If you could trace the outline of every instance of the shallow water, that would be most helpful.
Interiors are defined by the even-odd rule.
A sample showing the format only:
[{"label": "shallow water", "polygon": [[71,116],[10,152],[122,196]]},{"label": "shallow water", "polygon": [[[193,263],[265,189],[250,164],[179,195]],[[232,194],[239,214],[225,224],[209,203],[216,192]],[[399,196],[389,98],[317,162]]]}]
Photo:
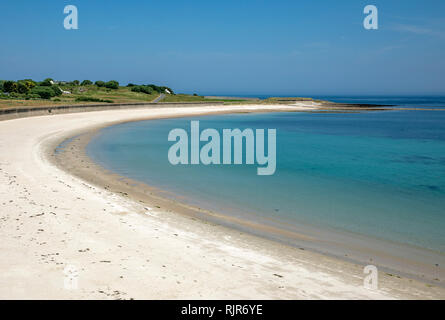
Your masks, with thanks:
[{"label": "shallow water", "polygon": [[[200,207],[233,215],[252,221],[275,221],[290,225],[304,225],[329,228],[426,248],[443,254],[445,249],[445,111],[392,111],[348,114],[284,113],[206,116],[192,118],[153,120],[122,124],[103,129],[88,145],[87,152],[93,159],[106,168],[126,176],[175,193],[178,199]],[[274,176],[257,176],[256,165],[222,165],[218,166],[188,165],[172,166],[167,159],[168,148],[174,143],[166,141],[169,131],[174,128],[183,128],[190,131],[190,120],[200,120],[200,128],[214,128],[222,132],[222,128],[277,128],[277,170]]]}]

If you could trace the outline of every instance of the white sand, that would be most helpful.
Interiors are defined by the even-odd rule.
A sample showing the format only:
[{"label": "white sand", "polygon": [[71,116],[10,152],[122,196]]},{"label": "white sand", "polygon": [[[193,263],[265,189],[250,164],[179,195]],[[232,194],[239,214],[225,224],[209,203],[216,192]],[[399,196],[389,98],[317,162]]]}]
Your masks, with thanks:
[{"label": "white sand", "polygon": [[[166,108],[103,111],[25,118],[0,122],[0,298],[41,299],[131,299],[309,299],[341,299],[444,298],[444,289],[429,287],[417,281],[380,275],[380,291],[370,291],[363,287],[363,267],[317,254],[288,247],[231,230],[154,208],[145,214],[140,214],[145,210],[138,204],[76,178],[57,168],[48,161],[45,151],[54,142],[96,125],[151,116],[197,114],[205,112],[215,112],[230,108],[234,110],[270,109],[270,106],[219,106],[215,107]],[[64,267],[74,265],[79,271],[78,290],[64,289]]]}]

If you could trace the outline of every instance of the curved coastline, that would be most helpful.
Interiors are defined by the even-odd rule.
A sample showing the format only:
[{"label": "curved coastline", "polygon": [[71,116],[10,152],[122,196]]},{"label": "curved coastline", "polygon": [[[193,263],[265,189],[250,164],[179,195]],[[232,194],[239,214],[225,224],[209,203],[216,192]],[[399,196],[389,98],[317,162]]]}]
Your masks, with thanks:
[{"label": "curved coastline", "polygon": [[[438,257],[439,253],[423,248],[418,248],[411,245],[402,244],[344,231],[332,230],[326,228],[322,229],[313,226],[305,225],[290,227],[278,221],[252,221],[226,214],[222,211],[213,211],[188,204],[166,191],[108,170],[93,161],[86,153],[86,146],[100,131],[105,126],[101,126],[87,131],[65,140],[63,148],[55,157],[55,163],[61,168],[93,184],[107,189],[112,192],[120,194],[146,206],[151,210],[155,208],[200,219],[206,222],[230,228],[291,246],[301,250],[307,250],[364,266],[370,263],[375,264],[386,273],[415,279],[444,287],[443,280],[443,272],[437,268],[436,263],[442,265],[443,257]],[[189,117],[182,115],[173,118]]]},{"label": "curved coastline", "polygon": [[[147,211],[148,204],[134,202],[124,194],[116,194],[104,188],[73,176],[69,169],[54,166],[54,148],[68,138],[120,122],[211,113],[255,112],[276,111],[303,111],[299,108],[236,106],[238,107],[206,108],[137,109],[130,111],[106,111],[73,115],[49,116],[6,121],[0,124],[0,133],[17,133],[32,124],[34,130],[20,137],[27,146],[19,145],[14,153],[21,154],[26,151],[22,165],[20,158],[7,157],[1,164],[2,173],[9,179],[16,177],[18,186],[24,187],[30,195],[38,195],[52,211],[44,216],[40,214],[30,216],[24,226],[37,227],[32,217],[39,216],[47,227],[58,235],[59,228],[73,237],[72,241],[58,247],[58,259],[67,258],[56,263],[50,270],[39,261],[33,261],[32,255],[23,255],[17,250],[21,245],[20,240],[5,242],[4,246],[7,252],[11,252],[10,261],[44,275],[44,279],[50,279],[47,291],[43,293],[37,288],[40,280],[30,278],[26,281],[22,279],[26,297],[81,297],[86,298],[103,297],[105,283],[116,283],[117,290],[111,291],[109,298],[228,298],[279,298],[284,299],[325,298],[444,298],[444,292],[442,288],[425,286],[422,282],[382,274],[380,278],[381,291],[373,292],[362,288],[362,266],[310,252],[296,249],[193,218],[179,215],[153,206]],[[109,254],[112,259],[90,262],[84,272],[93,272],[83,281],[88,290],[72,293],[61,290],[57,283],[60,279],[63,266],[70,261],[85,263],[85,251],[97,258]],[[5,272],[1,279],[0,296],[6,297],[4,289],[8,289],[17,279],[18,275]],[[124,270],[131,270],[129,277],[137,282],[130,283],[113,278]],[[146,252],[141,250],[147,250],[152,254],[149,260],[156,265],[150,267],[140,259]],[[36,256],[47,243],[41,242],[31,247]],[[79,250],[73,250],[73,238],[75,243],[90,247]],[[166,284],[163,280],[173,279],[180,275],[182,280]],[[142,266],[148,268],[143,277],[135,277],[135,272],[140,275]],[[7,195],[16,195],[17,203],[21,201],[18,193],[11,189]],[[123,262],[129,259],[139,259],[141,264]],[[52,245],[55,240],[54,236],[43,238]],[[0,261],[1,270],[8,267],[8,262]],[[111,249],[111,245],[121,248],[125,246],[127,250]],[[174,272],[170,273],[164,268],[171,267],[173,263]],[[12,142],[8,145],[3,137],[6,148],[14,148]],[[64,221],[54,222],[51,214]],[[179,266],[172,262],[179,259]],[[117,297],[111,293],[118,291]]]}]

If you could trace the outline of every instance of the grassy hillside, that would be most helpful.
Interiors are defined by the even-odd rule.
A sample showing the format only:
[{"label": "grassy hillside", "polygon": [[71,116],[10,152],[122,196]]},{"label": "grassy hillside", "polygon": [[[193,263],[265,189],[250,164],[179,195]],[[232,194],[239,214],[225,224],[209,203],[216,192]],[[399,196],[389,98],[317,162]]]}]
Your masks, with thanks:
[{"label": "grassy hillside", "polygon": [[103,87],[98,87],[94,85],[87,85],[85,86],[59,86],[62,90],[71,92],[71,94],[63,94],[59,96],[48,99],[41,99],[37,98],[27,99],[19,97],[15,98],[0,98],[0,107],[40,106],[55,105],[90,104],[105,103],[133,103],[150,102],[157,98],[160,94],[156,92],[151,94],[132,92],[130,87],[120,87],[117,89],[111,89]]},{"label": "grassy hillside", "polygon": [[140,85],[130,84],[125,87],[119,86],[119,82],[113,81],[106,82],[98,81],[94,84],[90,81],[86,80],[81,83],[78,81],[74,81],[66,83],[58,83],[49,78],[39,82],[28,79],[16,81],[4,81],[0,80],[0,108],[11,108],[37,106],[73,105],[78,104],[89,104],[134,103],[152,102],[158,98],[164,93],[166,94],[159,102],[167,103],[170,102],[216,102],[221,101],[227,104],[288,104],[296,101],[311,100],[310,98],[270,98],[265,100],[230,97],[208,97],[184,94],[170,94],[164,92],[173,92],[169,87],[159,87],[155,85]]},{"label": "grassy hillside", "polygon": [[178,94],[174,95],[166,95],[166,97],[161,101],[164,102],[214,102],[218,101],[231,102],[243,102],[244,100],[233,98],[222,98],[216,99],[212,98],[208,98],[201,96],[192,95],[184,94]]}]

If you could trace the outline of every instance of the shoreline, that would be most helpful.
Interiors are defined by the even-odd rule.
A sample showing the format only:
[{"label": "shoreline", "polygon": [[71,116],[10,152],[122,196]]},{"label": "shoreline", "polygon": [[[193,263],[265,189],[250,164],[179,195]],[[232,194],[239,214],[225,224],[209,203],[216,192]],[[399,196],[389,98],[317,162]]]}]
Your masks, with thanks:
[{"label": "shoreline", "polygon": [[[39,194],[46,202],[39,207],[48,206],[52,213],[37,219],[31,218],[21,222],[24,229],[28,224],[33,228],[43,225],[67,231],[56,234],[76,237],[76,248],[73,253],[70,242],[63,241],[56,258],[45,261],[50,265],[51,273],[41,273],[47,266],[41,265],[40,261],[29,262],[33,255],[23,255],[17,250],[23,245],[21,239],[11,240],[17,232],[12,229],[2,235],[3,240],[10,240],[1,245],[11,254],[6,260],[3,252],[0,264],[0,270],[5,271],[0,278],[0,297],[11,298],[11,285],[20,277],[24,287],[16,296],[27,298],[33,297],[82,298],[104,298],[104,291],[107,298],[215,298],[318,299],[379,299],[402,298],[439,299],[445,297],[443,288],[426,285],[415,280],[394,277],[380,273],[380,291],[373,292],[363,288],[363,267],[358,265],[304,250],[300,250],[211,223],[165,211],[160,208],[146,210],[147,205],[132,201],[124,194],[119,195],[66,173],[48,162],[48,153],[54,154],[54,148],[66,139],[96,127],[112,125],[124,121],[136,121],[148,118],[176,117],[187,115],[193,115],[259,111],[304,111],[299,108],[260,106],[233,107],[223,106],[224,110],[214,107],[148,109],[144,108],[124,111],[107,111],[13,120],[0,123],[0,132],[5,133],[22,124],[26,127],[33,123],[36,131],[22,134],[22,140],[30,139],[24,159],[43,171],[28,171],[29,176],[19,170],[30,170],[16,157],[18,164],[8,160],[1,163],[1,173],[9,173],[2,178],[9,179],[26,190],[27,195]],[[69,252],[72,257],[64,260],[79,260],[87,273],[92,273],[84,281],[86,287],[97,289],[78,292],[69,292],[60,288],[64,261],[57,261]],[[23,283],[23,276],[6,272],[14,262],[23,269],[34,267],[50,284],[45,293],[27,290],[42,279],[28,279]],[[84,256],[98,255],[111,255],[110,261],[103,260],[86,263]],[[49,243],[53,244],[55,238],[45,237],[46,243],[31,247],[38,254]],[[15,192],[11,189],[5,193],[9,197],[1,197],[6,208],[17,204],[5,201]],[[147,266],[148,262],[139,258],[147,253],[151,254],[150,262],[156,261],[155,266]],[[116,277],[127,269],[133,281],[124,281],[128,276]],[[136,271],[143,267],[151,271],[143,277]],[[28,137],[43,128],[47,128],[37,137]],[[122,252],[117,244],[128,247],[128,252]],[[140,260],[141,264],[128,263],[133,259]],[[175,270],[172,274],[166,268],[172,265]],[[163,281],[171,278],[176,280],[167,284]],[[20,178],[34,183],[20,183]],[[59,210],[63,207],[65,211],[61,218]],[[63,219],[63,222],[54,223],[53,219]],[[36,237],[41,237],[44,231],[38,231]],[[18,151],[23,151],[23,146],[17,145]],[[9,148],[13,150],[14,144],[8,143]],[[25,212],[30,215],[30,204]],[[109,286],[121,288],[113,291]],[[184,256],[184,250],[192,249]],[[164,258],[170,262],[162,264]],[[2,209],[2,215],[8,211]],[[20,204],[20,197],[15,197]]]},{"label": "shoreline", "polygon": [[[154,108],[159,107],[185,107],[208,106],[242,106],[244,102],[240,102],[227,104],[223,101],[214,101],[210,102],[203,101],[199,102],[165,102],[111,103],[86,103],[63,105],[56,104],[50,105],[11,107],[0,108],[0,121],[15,119],[26,117],[62,114],[101,111],[125,109],[130,110],[135,108],[148,107]],[[445,111],[445,107],[439,107],[435,108],[427,107],[418,108],[414,107],[399,107],[392,105],[341,103],[326,101],[320,101],[312,100],[308,101],[300,100],[285,100],[278,100],[280,106],[284,107],[291,106],[306,108],[309,113],[311,109],[316,112],[350,112],[373,111]],[[277,106],[270,102],[246,98],[246,101],[261,103],[260,106],[265,107],[270,106],[272,107]],[[256,104],[250,104],[251,107]]]},{"label": "shoreline", "polygon": [[387,273],[414,279],[444,288],[443,279],[444,273],[435,266],[436,262],[442,264],[438,253],[429,249],[370,237],[364,235],[307,225],[291,226],[286,225],[279,221],[253,221],[227,214],[222,211],[209,210],[189,204],[179,199],[172,193],[105,169],[86,154],[86,146],[100,131],[105,126],[101,126],[69,138],[63,142],[52,149],[60,148],[52,160],[60,168],[93,184],[122,195],[137,202],[148,206],[151,210],[153,206],[171,212],[200,219],[212,223],[294,247],[300,250],[307,250],[359,265],[376,264],[379,269]]}]

